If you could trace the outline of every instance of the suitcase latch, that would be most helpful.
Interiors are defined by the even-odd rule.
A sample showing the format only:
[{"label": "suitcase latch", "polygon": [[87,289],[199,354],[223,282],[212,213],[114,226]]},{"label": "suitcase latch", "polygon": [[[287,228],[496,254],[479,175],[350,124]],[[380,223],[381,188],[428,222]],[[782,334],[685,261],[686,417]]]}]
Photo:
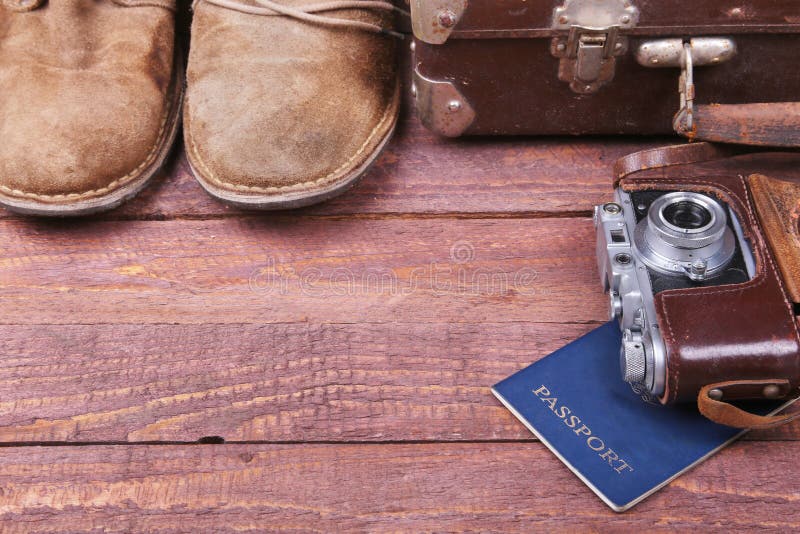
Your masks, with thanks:
[{"label": "suitcase latch", "polygon": [[627,52],[628,40],[620,31],[635,27],[638,21],[639,11],[629,0],[565,0],[564,4],[554,10],[553,29],[570,31],[566,36],[560,35],[551,40],[551,54],[560,59],[558,75],[560,80],[569,83],[572,90],[580,94],[589,94],[597,92],[602,86],[614,79],[616,58]]}]

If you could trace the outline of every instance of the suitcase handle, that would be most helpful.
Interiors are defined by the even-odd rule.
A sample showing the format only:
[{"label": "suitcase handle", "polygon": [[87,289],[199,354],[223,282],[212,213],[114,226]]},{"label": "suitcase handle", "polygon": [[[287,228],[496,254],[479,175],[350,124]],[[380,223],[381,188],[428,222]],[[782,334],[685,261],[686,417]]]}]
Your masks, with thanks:
[{"label": "suitcase handle", "polygon": [[728,105],[708,105],[696,106],[693,112],[693,125],[687,128],[685,109],[681,110],[675,119],[674,125],[677,133],[690,139],[755,146],[790,147],[800,147],[800,102],[786,102],[782,103],[763,103]]},{"label": "suitcase handle", "polygon": [[695,92],[694,77],[694,52],[693,41],[683,43],[683,53],[680,60],[682,70],[679,85],[681,108],[675,116],[673,123],[674,128],[677,133],[692,140],[699,140],[755,146],[800,147],[800,102],[733,104],[694,105]]}]

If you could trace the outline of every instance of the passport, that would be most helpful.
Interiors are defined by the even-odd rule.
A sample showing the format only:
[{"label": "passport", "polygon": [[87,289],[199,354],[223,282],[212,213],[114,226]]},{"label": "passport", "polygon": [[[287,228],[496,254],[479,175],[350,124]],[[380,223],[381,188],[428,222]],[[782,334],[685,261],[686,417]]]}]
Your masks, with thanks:
[{"label": "passport", "polygon": [[[494,386],[492,390],[496,397],[565,464],[614,511],[622,512],[630,508],[747,432],[711,422],[699,413],[695,404],[665,406],[647,402],[620,377],[619,360],[621,333],[617,322],[609,322]],[[761,415],[776,412],[791,403],[758,402],[744,407]]]}]

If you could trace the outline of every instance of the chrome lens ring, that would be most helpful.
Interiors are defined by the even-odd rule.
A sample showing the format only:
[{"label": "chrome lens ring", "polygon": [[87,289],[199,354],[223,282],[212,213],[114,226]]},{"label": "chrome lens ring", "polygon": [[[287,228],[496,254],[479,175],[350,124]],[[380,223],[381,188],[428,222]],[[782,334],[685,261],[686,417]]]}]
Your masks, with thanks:
[{"label": "chrome lens ring", "polygon": [[[660,239],[673,246],[681,248],[701,248],[719,240],[727,228],[727,215],[723,206],[715,200],[702,194],[690,192],[676,192],[663,195],[653,202],[648,213],[648,226]],[[698,224],[688,224],[695,222],[693,218],[699,218]]]},{"label": "chrome lens ring", "polygon": [[704,194],[689,192],[675,192],[662,195],[651,204],[647,217],[639,222],[634,232],[634,245],[644,263],[650,268],[662,273],[683,276],[693,272],[693,265],[702,265],[702,278],[710,278],[727,267],[735,253],[736,239],[728,224],[726,209],[722,204]]}]

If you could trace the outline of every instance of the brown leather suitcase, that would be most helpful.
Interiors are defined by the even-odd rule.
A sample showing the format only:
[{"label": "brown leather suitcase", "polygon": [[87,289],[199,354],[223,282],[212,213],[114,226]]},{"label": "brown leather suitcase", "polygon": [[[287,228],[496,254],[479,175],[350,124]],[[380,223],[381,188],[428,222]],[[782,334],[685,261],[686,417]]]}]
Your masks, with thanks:
[{"label": "brown leather suitcase", "polygon": [[756,145],[793,146],[800,144],[800,74],[797,61],[800,48],[800,0],[410,0],[414,35],[414,91],[418,115],[427,127],[445,136],[484,134],[664,134],[676,131],[691,138]]}]

